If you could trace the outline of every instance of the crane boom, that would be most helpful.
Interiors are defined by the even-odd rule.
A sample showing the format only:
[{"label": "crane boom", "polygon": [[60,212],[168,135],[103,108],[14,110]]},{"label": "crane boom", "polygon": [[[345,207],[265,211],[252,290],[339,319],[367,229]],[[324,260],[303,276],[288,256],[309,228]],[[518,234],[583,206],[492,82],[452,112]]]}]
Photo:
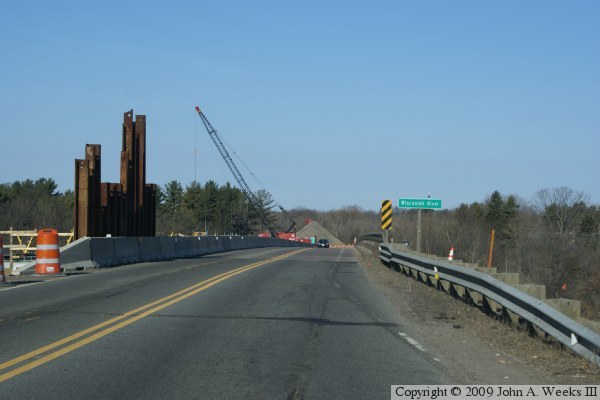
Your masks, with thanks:
[{"label": "crane boom", "polygon": [[[259,214],[259,217],[261,221],[270,232],[272,236],[276,236],[276,230],[282,230],[268,220],[261,207],[259,207],[259,201],[255,194],[251,190],[249,186],[223,143],[217,131],[208,120],[199,107],[198,105],[195,108],[203,123],[209,135],[238,184],[240,188],[252,207],[254,207]],[[281,210],[285,212],[279,204],[278,206]],[[292,227],[295,226],[295,221]]]}]

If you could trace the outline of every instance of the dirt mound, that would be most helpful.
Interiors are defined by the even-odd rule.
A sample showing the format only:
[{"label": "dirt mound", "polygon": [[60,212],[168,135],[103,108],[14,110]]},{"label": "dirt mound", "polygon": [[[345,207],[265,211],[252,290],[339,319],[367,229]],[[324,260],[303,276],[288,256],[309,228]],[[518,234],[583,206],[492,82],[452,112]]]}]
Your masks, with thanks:
[{"label": "dirt mound", "polygon": [[329,240],[331,246],[340,246],[345,243],[342,242],[317,222],[309,219],[307,225],[302,228],[296,232],[296,236],[301,238],[304,237],[315,237],[317,242],[320,239],[325,239]]}]

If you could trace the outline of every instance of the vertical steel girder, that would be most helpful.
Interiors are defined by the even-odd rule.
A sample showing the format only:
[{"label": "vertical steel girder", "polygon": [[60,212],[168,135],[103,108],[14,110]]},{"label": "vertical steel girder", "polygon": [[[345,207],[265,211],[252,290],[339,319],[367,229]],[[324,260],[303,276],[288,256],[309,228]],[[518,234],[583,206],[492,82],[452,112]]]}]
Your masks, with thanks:
[{"label": "vertical steel girder", "polygon": [[120,183],[101,183],[101,145],[86,145],[85,160],[75,160],[75,199],[74,222],[75,237],[94,236],[154,236],[156,232],[156,184],[146,184],[146,116],[140,114],[133,119],[133,110],[124,113],[120,175]]}]

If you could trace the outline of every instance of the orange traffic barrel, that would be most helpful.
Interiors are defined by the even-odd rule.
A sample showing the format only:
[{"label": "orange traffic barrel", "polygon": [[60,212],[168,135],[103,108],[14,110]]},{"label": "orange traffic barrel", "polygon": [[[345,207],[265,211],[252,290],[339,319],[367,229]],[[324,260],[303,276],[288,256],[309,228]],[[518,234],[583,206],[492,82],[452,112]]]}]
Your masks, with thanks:
[{"label": "orange traffic barrel", "polygon": [[4,257],[3,238],[1,234],[0,237],[0,283],[2,283],[6,282],[6,280],[4,270]]},{"label": "orange traffic barrel", "polygon": [[60,274],[60,266],[59,245],[58,234],[57,230],[51,229],[42,229],[38,231],[36,250],[36,274]]}]

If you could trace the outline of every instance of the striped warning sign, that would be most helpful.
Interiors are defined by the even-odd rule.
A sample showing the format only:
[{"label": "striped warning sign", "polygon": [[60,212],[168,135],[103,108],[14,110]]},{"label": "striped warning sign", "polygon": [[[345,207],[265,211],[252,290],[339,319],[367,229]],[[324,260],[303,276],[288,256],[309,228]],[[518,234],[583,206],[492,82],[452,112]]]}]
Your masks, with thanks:
[{"label": "striped warning sign", "polygon": [[381,213],[382,219],[381,229],[383,230],[387,230],[391,229],[392,225],[392,201],[390,200],[383,200],[382,203]]}]

